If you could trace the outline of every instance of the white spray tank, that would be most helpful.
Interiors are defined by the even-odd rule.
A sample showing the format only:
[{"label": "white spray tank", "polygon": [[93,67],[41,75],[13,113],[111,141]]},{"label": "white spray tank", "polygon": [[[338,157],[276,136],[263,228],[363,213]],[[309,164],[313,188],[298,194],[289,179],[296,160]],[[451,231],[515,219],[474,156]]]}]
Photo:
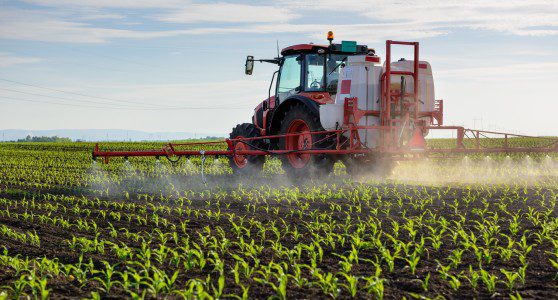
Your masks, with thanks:
[{"label": "white spray tank", "polygon": [[[419,61],[419,112],[433,112],[435,109],[435,102],[434,83],[431,66],[427,61]],[[401,71],[414,72],[414,61],[401,59],[401,60],[391,63],[391,71]],[[392,75],[390,80],[391,90],[400,90],[401,86],[401,75]],[[406,93],[414,93],[414,80],[412,76],[405,76],[405,85]],[[430,120],[427,116],[424,118]],[[384,70],[385,68],[385,62],[384,64]]]},{"label": "white spray tank", "polygon": [[[379,58],[374,56],[362,55],[348,56],[345,66],[340,69],[336,96],[334,104],[326,104],[320,106],[320,120],[324,129],[332,129],[343,124],[343,109],[346,98],[351,98],[356,97],[358,100],[358,108],[362,110],[380,110],[381,103],[380,94],[380,79],[383,69],[381,66],[376,66],[375,63],[379,63]],[[379,130],[367,129],[359,130],[359,137],[366,147],[373,148],[378,144]],[[366,126],[374,126],[379,125],[379,118],[374,116],[366,116],[360,119],[359,125]]]}]

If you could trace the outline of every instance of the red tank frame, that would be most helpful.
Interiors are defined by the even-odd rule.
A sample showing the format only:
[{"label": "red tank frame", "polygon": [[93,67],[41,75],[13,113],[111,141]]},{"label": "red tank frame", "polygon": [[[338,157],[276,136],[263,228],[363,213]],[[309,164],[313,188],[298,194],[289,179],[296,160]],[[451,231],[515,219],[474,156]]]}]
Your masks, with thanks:
[{"label": "red tank frame", "polygon": [[[355,155],[359,154],[378,155],[386,159],[399,160],[405,160],[439,154],[443,155],[460,154],[491,153],[543,153],[558,152],[558,138],[535,137],[516,134],[470,129],[459,126],[443,126],[443,100],[436,100],[434,112],[419,112],[419,96],[418,77],[420,65],[419,60],[419,42],[387,41],[386,43],[386,69],[381,78],[381,94],[382,102],[380,111],[358,109],[358,98],[345,98],[343,123],[341,129],[314,132],[277,135],[272,135],[250,138],[226,139],[222,141],[182,143],[169,143],[159,150],[135,151],[100,151],[97,143],[92,153],[93,159],[102,158],[108,163],[110,157],[134,157],[141,156],[166,157],[172,161],[175,157],[188,156],[228,156],[239,157],[266,155],[280,155],[296,153],[305,154]],[[292,136],[299,136],[304,135],[325,135],[324,139],[313,142],[309,147],[296,150],[237,150],[236,143],[243,143],[249,145],[251,141],[261,139],[277,139]],[[414,47],[414,64],[412,72],[400,71],[392,71],[391,66],[391,45],[406,45]],[[422,133],[431,130],[456,130],[456,147],[436,149],[427,147]],[[391,75],[412,76],[414,84],[413,93],[403,93],[399,90],[391,90]],[[361,143],[358,130],[379,130],[379,146],[369,149]],[[545,147],[512,147],[509,142],[509,138],[532,138],[548,142]],[[227,146],[228,150],[180,150],[181,147],[214,145],[212,144],[222,144]],[[499,147],[486,147],[482,145],[481,140],[491,138],[486,135],[493,135],[503,139],[503,145]],[[365,116],[376,116],[380,118],[380,126],[358,126],[359,120]],[[330,138],[335,138],[336,142],[334,149],[313,149],[313,145]],[[408,139],[401,141],[403,132],[413,136]],[[473,147],[466,147],[465,140],[472,140]],[[430,124],[426,124],[424,117],[430,117]],[[405,99],[412,96],[414,101],[405,101]]]}]

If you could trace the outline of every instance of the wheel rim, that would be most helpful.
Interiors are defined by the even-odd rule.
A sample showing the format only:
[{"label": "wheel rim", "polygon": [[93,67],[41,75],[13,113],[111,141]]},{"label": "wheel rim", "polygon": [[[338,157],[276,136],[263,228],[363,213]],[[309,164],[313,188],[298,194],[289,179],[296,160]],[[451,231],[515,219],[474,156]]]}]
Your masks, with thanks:
[{"label": "wheel rim", "polygon": [[[297,119],[292,121],[288,128],[287,134],[303,133],[296,136],[290,136],[286,137],[285,150],[293,151],[297,150],[312,149],[312,136],[310,133],[310,129],[308,125],[304,120]],[[291,153],[286,155],[289,162],[294,168],[302,168],[306,166],[310,160],[310,154],[304,153]]]},{"label": "wheel rim", "polygon": [[[236,154],[233,156],[233,160],[236,166],[241,169],[247,166],[248,161],[245,155],[240,155]],[[236,142],[234,147],[235,151],[241,151],[248,150],[248,146],[245,143],[241,142]],[[235,138],[243,138],[243,136],[238,136]]]}]

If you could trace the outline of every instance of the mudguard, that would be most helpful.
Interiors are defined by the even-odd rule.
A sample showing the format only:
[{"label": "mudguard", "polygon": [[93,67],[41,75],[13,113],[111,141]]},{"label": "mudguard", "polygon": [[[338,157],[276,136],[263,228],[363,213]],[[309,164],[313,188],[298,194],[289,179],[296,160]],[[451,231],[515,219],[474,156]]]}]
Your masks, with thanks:
[{"label": "mudguard", "polygon": [[284,116],[285,111],[290,107],[295,104],[300,103],[306,106],[307,108],[318,116],[319,116],[319,110],[320,104],[313,100],[307,97],[299,95],[294,95],[289,97],[279,104],[277,108],[272,111],[271,120],[267,128],[269,134],[276,134],[279,130],[281,122]]}]

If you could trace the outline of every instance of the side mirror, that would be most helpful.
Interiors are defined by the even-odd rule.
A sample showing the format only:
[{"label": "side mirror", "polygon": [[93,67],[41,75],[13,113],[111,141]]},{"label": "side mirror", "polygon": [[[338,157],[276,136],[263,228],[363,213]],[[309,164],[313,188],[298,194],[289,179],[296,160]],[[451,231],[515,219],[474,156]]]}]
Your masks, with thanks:
[{"label": "side mirror", "polygon": [[266,101],[263,101],[262,106],[262,110],[265,111],[268,109],[268,100],[264,100]]},{"label": "side mirror", "polygon": [[253,70],[254,66],[254,57],[252,56],[247,56],[245,64],[245,74],[248,75],[252,75]]}]

